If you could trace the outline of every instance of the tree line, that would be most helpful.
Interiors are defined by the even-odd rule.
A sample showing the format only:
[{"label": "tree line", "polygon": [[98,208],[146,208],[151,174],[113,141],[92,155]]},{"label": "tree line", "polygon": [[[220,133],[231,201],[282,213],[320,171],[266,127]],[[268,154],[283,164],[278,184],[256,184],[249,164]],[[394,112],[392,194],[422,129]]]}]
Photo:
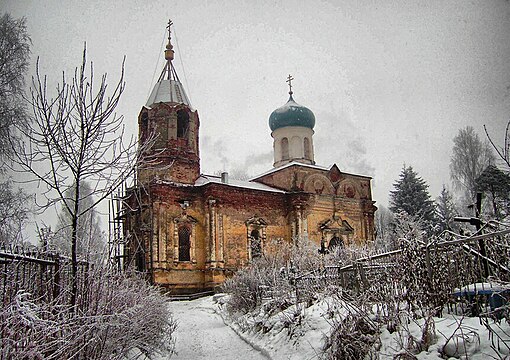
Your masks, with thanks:
[{"label": "tree line", "polygon": [[[482,221],[491,219],[503,222],[510,214],[510,150],[510,120],[504,133],[503,145],[498,145],[497,140],[490,136],[484,126],[487,139],[480,138],[473,127],[468,126],[459,130],[453,141],[452,155],[450,161],[450,175],[453,186],[453,191],[444,184],[439,196],[434,200],[429,193],[427,182],[409,165],[404,164],[398,179],[394,183],[389,195],[389,210],[381,205],[376,214],[377,240],[382,244],[391,242],[391,238],[394,234],[395,223],[398,219],[399,214],[404,214],[419,222],[424,230],[430,235],[439,235],[446,231],[464,232],[470,230],[457,221],[459,217],[478,218]],[[480,204],[476,204],[477,194],[482,200]],[[481,205],[481,209],[476,208]]]}]

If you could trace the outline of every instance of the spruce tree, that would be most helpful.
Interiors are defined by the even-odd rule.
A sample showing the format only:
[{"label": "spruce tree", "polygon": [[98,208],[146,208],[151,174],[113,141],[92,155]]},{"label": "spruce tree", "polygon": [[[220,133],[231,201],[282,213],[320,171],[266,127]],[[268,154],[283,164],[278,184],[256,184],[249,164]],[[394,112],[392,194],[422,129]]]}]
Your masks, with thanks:
[{"label": "spruce tree", "polygon": [[436,215],[439,231],[444,232],[442,231],[449,230],[458,231],[459,225],[454,222],[454,217],[458,215],[458,212],[456,208],[455,203],[451,194],[445,186],[444,184],[440,196],[436,200]]},{"label": "spruce tree", "polygon": [[495,165],[489,165],[476,180],[476,187],[477,191],[484,193],[492,203],[492,208],[494,217],[500,220],[507,216],[510,205],[510,175],[500,170]]},{"label": "spruce tree", "polygon": [[411,166],[404,166],[398,180],[393,185],[395,190],[390,191],[390,210],[395,213],[402,211],[417,219],[421,219],[426,222],[429,223],[433,222],[435,213],[434,203],[431,199],[428,190],[428,186],[424,180],[415,172]]}]

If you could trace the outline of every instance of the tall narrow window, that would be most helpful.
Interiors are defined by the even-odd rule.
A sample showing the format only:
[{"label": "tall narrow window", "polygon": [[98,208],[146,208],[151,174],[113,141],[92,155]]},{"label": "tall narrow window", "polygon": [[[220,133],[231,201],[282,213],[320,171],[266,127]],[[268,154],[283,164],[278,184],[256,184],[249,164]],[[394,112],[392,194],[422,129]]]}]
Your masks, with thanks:
[{"label": "tall narrow window", "polygon": [[177,112],[177,138],[186,138],[187,136],[189,125],[189,113],[182,109],[178,111]]},{"label": "tall narrow window", "polygon": [[281,144],[282,160],[288,160],[289,158],[289,142],[287,138],[285,136],[283,139],[282,137]]},{"label": "tall narrow window", "polygon": [[186,226],[181,226],[178,230],[179,252],[179,261],[190,261],[190,250],[191,246],[190,241],[190,229]]},{"label": "tall narrow window", "polygon": [[304,146],[304,158],[308,160],[311,160],[311,151],[310,142],[308,138],[304,138],[303,144]]},{"label": "tall narrow window", "polygon": [[261,257],[262,253],[261,241],[259,231],[257,230],[252,230],[250,234],[251,236],[251,245],[250,243],[251,251],[251,255],[252,259],[255,258]]}]

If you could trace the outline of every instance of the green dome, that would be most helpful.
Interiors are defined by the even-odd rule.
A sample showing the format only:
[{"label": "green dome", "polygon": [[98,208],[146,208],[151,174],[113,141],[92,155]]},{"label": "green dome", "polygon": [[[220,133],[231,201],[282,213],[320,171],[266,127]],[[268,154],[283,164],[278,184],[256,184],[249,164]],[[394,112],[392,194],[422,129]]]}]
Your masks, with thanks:
[{"label": "green dome", "polygon": [[287,103],[281,107],[277,109],[272,112],[269,118],[269,125],[271,130],[273,131],[279,128],[290,126],[299,126],[306,127],[313,129],[315,122],[315,117],[312,111],[307,108],[296,103],[292,97],[292,93]]}]

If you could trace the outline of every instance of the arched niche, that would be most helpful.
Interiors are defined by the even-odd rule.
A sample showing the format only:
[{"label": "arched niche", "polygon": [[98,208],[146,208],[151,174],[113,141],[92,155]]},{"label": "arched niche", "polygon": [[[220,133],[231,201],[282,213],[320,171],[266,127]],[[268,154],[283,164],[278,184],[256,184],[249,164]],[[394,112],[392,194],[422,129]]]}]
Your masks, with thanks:
[{"label": "arched niche", "polygon": [[253,216],[246,221],[247,246],[248,260],[250,261],[255,258],[262,256],[264,252],[264,247],[265,243],[266,235],[267,222],[262,218],[257,216]]},{"label": "arched niche", "polygon": [[313,174],[305,179],[304,184],[304,191],[309,193],[322,194],[326,194],[331,195],[335,194],[335,190],[329,179],[325,176],[321,174]]}]

